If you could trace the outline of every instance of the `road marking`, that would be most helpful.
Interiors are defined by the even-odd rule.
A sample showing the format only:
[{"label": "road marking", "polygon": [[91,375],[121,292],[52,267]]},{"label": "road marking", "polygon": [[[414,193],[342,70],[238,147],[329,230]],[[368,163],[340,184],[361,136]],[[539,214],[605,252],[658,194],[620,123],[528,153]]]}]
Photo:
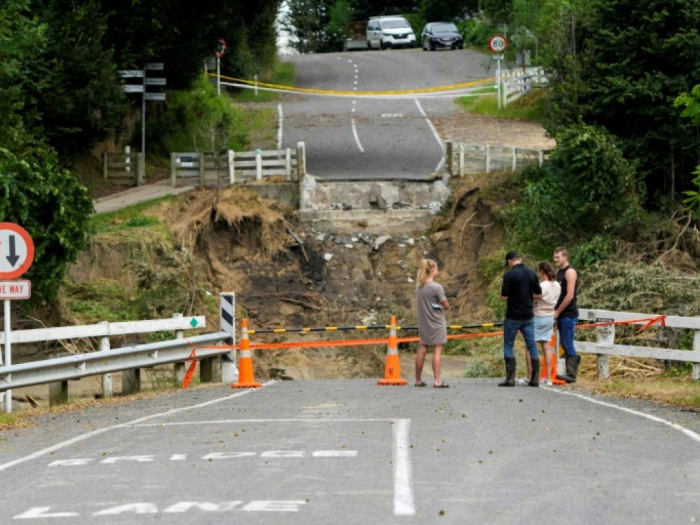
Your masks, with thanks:
[{"label": "road marking", "polygon": [[392,431],[394,444],[393,449],[394,483],[394,514],[404,516],[412,516],[416,514],[412,479],[412,466],[409,439],[409,434],[410,419],[399,419],[395,421]]},{"label": "road marking", "polygon": [[[246,423],[280,423],[284,422],[301,423],[333,423],[342,422],[359,423],[368,422],[392,422],[392,449],[394,477],[394,514],[411,516],[416,514],[413,485],[412,464],[409,435],[410,419],[291,419],[250,419],[195,421],[169,422],[158,424],[145,424],[133,425],[137,427],[171,426],[235,424]],[[349,453],[358,451],[346,451]]]},{"label": "road marking", "polygon": [[680,425],[656,416],[611,403],[599,400],[577,393],[559,390],[550,387],[540,386],[545,390],[559,394],[567,395],[579,398],[593,403],[612,408],[635,415],[663,424],[681,432],[696,442],[700,443],[700,434],[697,433]]},{"label": "road marking", "polygon": [[251,457],[255,456],[255,452],[216,452],[203,456],[202,460],[227,459],[235,459],[245,457]]},{"label": "road marking", "polygon": [[353,99],[352,104],[356,104],[357,102],[358,101],[354,100]]},{"label": "road marking", "polygon": [[403,118],[404,116],[403,114],[395,113],[385,113],[380,115],[383,118]]},{"label": "road marking", "polygon": [[277,144],[277,148],[278,150],[282,149],[283,135],[283,113],[282,104],[278,104],[278,121]]},{"label": "road marking", "polygon": [[318,451],[314,451],[312,454],[313,457],[357,457],[359,451],[351,450],[320,450]]},{"label": "road marking", "polygon": [[441,152],[441,158],[434,172],[439,172],[443,165],[445,160],[444,157],[444,143],[432,122],[427,115],[416,97],[414,100],[420,112],[425,119],[429,126],[440,148]]},{"label": "road marking", "polygon": [[365,151],[360,141],[359,136],[357,131],[355,119],[353,118],[351,121],[352,129],[355,140],[358,147],[361,152],[362,153],[366,152]]},{"label": "road marking", "polygon": [[155,456],[151,455],[140,455],[136,456],[122,456],[110,457],[105,459],[100,463],[105,464],[115,464],[120,461],[138,462],[139,463],[148,462],[152,462]]},{"label": "road marking", "polygon": [[170,461],[183,461],[187,460],[188,456],[188,454],[174,454],[170,457]]},{"label": "road marking", "polygon": [[93,458],[76,458],[74,459],[58,460],[53,462],[48,465],[48,467],[57,467],[78,466],[82,466],[90,464],[93,460]]},{"label": "road marking", "polygon": [[[253,500],[240,507],[244,501],[231,501],[219,503],[188,501],[178,502],[160,511],[157,504],[147,502],[127,503],[97,511],[91,516],[113,516],[125,514],[143,514],[184,513],[194,509],[199,511],[219,513],[235,511],[252,512],[299,512],[307,502],[303,500]],[[81,515],[76,512],[49,512],[52,507],[34,507],[23,513],[14,517],[13,519],[57,518],[76,517]]]},{"label": "road marking", "polygon": [[[195,409],[200,408],[225,401],[255,392],[260,391],[259,389],[250,389],[227,396],[202,403],[173,409],[166,411],[139,418],[129,422],[100,429],[89,432],[40,450],[28,455],[0,465],[0,472],[17,465],[43,456],[101,434],[117,429],[125,428],[134,425],[153,419]],[[262,384],[266,387],[276,383],[275,379]]]}]

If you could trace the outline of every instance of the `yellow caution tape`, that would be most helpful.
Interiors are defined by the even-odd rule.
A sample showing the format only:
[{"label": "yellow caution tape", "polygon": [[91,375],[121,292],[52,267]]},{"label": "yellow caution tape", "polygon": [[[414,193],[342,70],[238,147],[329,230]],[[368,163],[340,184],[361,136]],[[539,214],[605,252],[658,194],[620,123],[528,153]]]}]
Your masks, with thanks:
[{"label": "yellow caution tape", "polygon": [[[489,78],[437,87],[403,90],[381,91],[353,91],[331,90],[323,90],[308,88],[301,88],[290,86],[265,83],[221,75],[220,78],[222,79],[249,85],[275,89],[292,93],[307,93],[337,95],[362,96],[400,95],[421,94],[451,91],[473,87],[494,81],[494,78]],[[209,76],[216,77],[216,74],[209,73]]]}]

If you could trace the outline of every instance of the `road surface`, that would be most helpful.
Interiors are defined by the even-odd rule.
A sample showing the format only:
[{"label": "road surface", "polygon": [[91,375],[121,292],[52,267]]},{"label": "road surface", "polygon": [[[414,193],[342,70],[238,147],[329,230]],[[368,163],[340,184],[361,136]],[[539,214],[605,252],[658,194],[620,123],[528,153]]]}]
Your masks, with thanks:
[{"label": "road surface", "polygon": [[497,524],[559,522],[570,524],[687,523],[700,520],[700,415],[652,405],[573,396],[542,388],[497,388],[495,380],[453,380],[451,389],[376,386],[373,380],[272,382],[257,391],[235,391],[226,387],[191,390],[154,398],[41,417],[34,426],[1,433],[0,468],[3,481],[0,516],[1,523],[176,523],[355,524],[382,523]]},{"label": "road surface", "polygon": [[[397,179],[426,180],[434,173],[443,171],[442,161],[443,141],[430,120],[431,115],[446,115],[459,110],[453,99],[421,99],[381,100],[358,97],[339,98],[307,95],[288,95],[282,100],[283,130],[282,143],[284,147],[294,147],[298,141],[305,141],[307,150],[307,170],[310,174],[327,179],[350,180],[366,179],[389,180]],[[387,91],[443,86],[487,77],[491,58],[472,50],[429,52],[413,49],[401,50],[307,55],[285,58],[296,66],[296,86],[326,90],[361,91]]]}]

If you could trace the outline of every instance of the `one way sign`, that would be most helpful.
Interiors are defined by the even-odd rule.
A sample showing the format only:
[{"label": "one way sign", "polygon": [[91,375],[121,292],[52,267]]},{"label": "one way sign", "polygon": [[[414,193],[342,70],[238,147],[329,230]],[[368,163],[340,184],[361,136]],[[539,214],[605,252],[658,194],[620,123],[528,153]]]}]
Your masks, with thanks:
[{"label": "one way sign", "polygon": [[32,239],[26,230],[17,224],[2,222],[0,225],[0,280],[14,279],[20,276],[26,272],[32,264],[34,256],[34,245]]}]

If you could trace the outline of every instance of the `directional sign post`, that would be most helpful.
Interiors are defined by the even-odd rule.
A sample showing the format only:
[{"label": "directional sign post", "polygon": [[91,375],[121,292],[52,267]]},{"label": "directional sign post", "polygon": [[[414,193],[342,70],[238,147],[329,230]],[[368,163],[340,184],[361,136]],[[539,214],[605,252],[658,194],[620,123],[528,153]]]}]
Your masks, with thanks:
[{"label": "directional sign post", "polygon": [[[26,230],[17,224],[2,222],[0,226],[0,297],[4,302],[4,326],[5,352],[4,366],[10,366],[12,362],[11,357],[11,300],[28,299],[31,295],[31,283],[27,281],[9,281],[24,274],[32,264],[34,256],[34,245],[31,237]],[[12,404],[12,390],[7,390],[5,396],[5,411],[11,414]]]},{"label": "directional sign post", "polygon": [[164,63],[147,63],[142,70],[120,70],[119,73],[122,78],[142,79],[141,84],[127,84],[122,87],[125,93],[142,93],[142,126],[141,149],[144,165],[145,163],[145,155],[146,115],[146,101],[165,101],[166,97],[165,93],[147,93],[147,86],[166,86],[166,78],[147,78],[147,71],[164,71]]}]

